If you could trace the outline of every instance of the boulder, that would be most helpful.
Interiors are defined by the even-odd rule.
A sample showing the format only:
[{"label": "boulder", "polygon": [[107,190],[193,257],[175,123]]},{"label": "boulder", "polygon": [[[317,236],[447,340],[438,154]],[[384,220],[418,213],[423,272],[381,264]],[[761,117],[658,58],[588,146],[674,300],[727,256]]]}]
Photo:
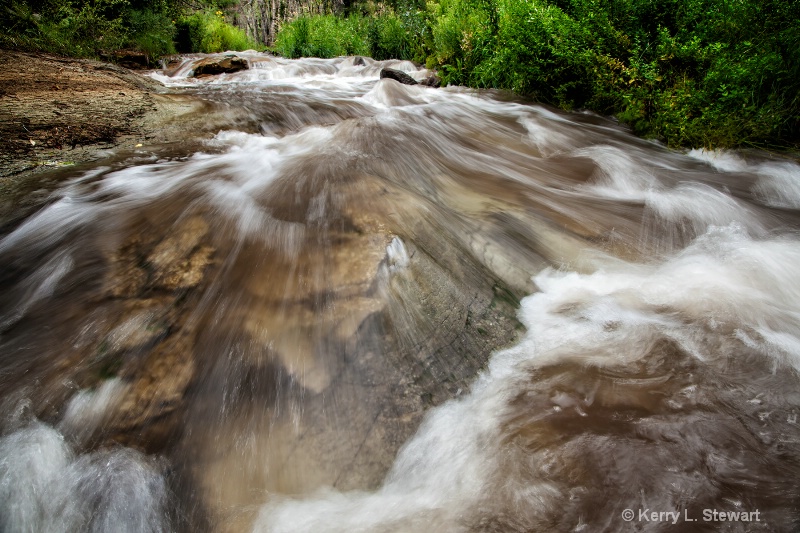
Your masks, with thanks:
[{"label": "boulder", "polygon": [[359,56],[355,56],[354,60],[353,61],[353,66],[364,66],[367,64],[366,63],[363,57]]},{"label": "boulder", "polygon": [[198,62],[193,69],[195,78],[202,75],[215,75],[225,73],[231,73],[248,69],[249,67],[248,63],[245,59],[234,56],[228,56],[221,58],[206,58]]},{"label": "boulder", "polygon": [[437,88],[441,86],[441,79],[437,75],[433,74],[425,79],[419,84],[426,86]]},{"label": "boulder", "polygon": [[380,73],[380,78],[382,79],[387,78],[392,79],[406,85],[416,85],[419,83],[408,74],[402,71],[394,69],[388,68],[383,68]]}]

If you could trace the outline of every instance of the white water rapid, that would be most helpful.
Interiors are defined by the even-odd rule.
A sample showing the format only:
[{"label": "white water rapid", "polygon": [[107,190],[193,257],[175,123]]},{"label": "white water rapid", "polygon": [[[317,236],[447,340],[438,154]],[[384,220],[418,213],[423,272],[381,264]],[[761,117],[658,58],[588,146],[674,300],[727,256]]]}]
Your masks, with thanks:
[{"label": "white water rapid", "polygon": [[587,113],[563,113],[500,92],[401,84],[378,76],[385,66],[406,71],[420,82],[432,74],[407,62],[378,62],[365,58],[287,60],[247,51],[248,70],[194,78],[198,55],[149,75],[170,89],[164,97],[199,102],[174,142],[112,153],[93,163],[51,171],[61,184],[34,214],[0,234],[0,531],[58,531],[387,532],[528,532],[797,531],[800,523],[800,164],[758,152],[678,152],[633,136],[613,121]]}]

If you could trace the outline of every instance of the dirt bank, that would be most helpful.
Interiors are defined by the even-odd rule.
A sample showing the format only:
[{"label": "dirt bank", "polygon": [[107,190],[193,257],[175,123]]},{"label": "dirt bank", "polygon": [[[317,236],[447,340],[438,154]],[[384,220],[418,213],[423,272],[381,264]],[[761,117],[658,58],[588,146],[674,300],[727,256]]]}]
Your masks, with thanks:
[{"label": "dirt bank", "polygon": [[132,148],[139,144],[162,142],[172,137],[180,124],[174,118],[198,108],[201,104],[186,97],[169,96],[161,84],[139,73],[111,64],[96,61],[59,58],[51,56],[0,50],[0,229],[23,217],[43,201],[57,180],[48,170],[97,159],[106,155],[109,148]]}]

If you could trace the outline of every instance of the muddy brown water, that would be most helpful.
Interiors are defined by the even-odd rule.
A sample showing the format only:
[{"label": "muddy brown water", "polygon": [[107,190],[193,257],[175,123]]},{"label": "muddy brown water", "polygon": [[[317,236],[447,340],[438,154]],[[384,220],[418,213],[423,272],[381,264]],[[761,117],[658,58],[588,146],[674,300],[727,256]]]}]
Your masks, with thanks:
[{"label": "muddy brown water", "polygon": [[800,469],[800,238],[800,165],[764,154],[673,150],[632,136],[612,121],[589,114],[564,114],[496,92],[410,86],[378,78],[383,65],[402,69],[421,80],[429,74],[409,63],[310,59],[291,61],[246,52],[250,70],[197,80],[191,77],[193,56],[171,71],[150,74],[177,95],[206,102],[183,139],[110,155],[106,160],[57,172],[62,185],[42,208],[0,238],[0,404],[0,528],[4,531],[526,532],[531,531],[797,531]]}]

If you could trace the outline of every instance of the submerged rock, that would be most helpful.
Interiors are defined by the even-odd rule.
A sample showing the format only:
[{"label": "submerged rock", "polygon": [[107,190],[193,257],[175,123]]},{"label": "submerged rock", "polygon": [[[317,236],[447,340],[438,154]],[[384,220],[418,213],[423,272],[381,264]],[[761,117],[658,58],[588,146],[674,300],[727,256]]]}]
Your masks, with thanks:
[{"label": "submerged rock", "polygon": [[420,84],[426,86],[437,88],[441,86],[441,79],[437,75],[433,74],[423,80]]},{"label": "submerged rock", "polygon": [[210,261],[213,250],[210,246],[199,246],[202,240],[208,232],[208,224],[200,217],[191,217],[177,226],[174,233],[157,245],[147,259],[147,264],[151,267],[153,280],[156,286],[170,290],[193,287],[199,283],[202,278],[203,271]]},{"label": "submerged rock", "polygon": [[164,289],[171,291],[178,289],[188,289],[199,284],[206,268],[210,263],[214,248],[202,242],[208,232],[208,223],[200,217],[191,217],[176,225],[173,229],[174,233],[154,245],[152,236],[142,234],[133,235],[117,250],[112,251],[109,257],[110,268],[106,280],[106,294],[116,298],[136,297],[145,290]]},{"label": "submerged rock", "polygon": [[394,69],[388,68],[383,68],[380,73],[380,78],[383,79],[385,78],[392,79],[406,85],[416,85],[419,83],[408,74],[402,71]]},{"label": "submerged rock", "polygon": [[227,56],[223,58],[206,58],[197,63],[194,68],[194,76],[209,75],[215,75],[225,73],[231,73],[245,70],[249,68],[248,62],[244,59],[236,56]]}]

